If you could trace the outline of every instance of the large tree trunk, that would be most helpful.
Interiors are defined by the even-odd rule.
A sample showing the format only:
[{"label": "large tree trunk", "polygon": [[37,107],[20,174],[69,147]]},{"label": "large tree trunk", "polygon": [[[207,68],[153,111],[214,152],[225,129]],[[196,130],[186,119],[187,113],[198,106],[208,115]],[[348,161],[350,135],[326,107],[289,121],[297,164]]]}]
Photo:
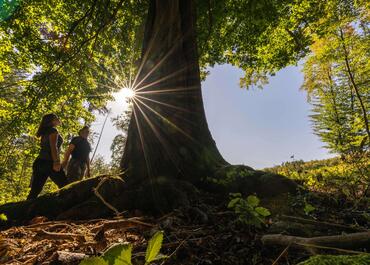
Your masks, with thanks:
[{"label": "large tree trunk", "polygon": [[136,82],[136,95],[133,101],[133,111],[128,133],[127,143],[121,165],[123,169],[127,171],[126,181],[130,184],[135,184],[150,180],[159,176],[165,176],[173,178],[180,178],[196,182],[200,176],[206,176],[219,166],[227,164],[218,151],[209,131],[204,111],[201,91],[200,76],[196,38],[196,16],[193,1],[189,0],[151,0],[144,35],[141,64]]}]

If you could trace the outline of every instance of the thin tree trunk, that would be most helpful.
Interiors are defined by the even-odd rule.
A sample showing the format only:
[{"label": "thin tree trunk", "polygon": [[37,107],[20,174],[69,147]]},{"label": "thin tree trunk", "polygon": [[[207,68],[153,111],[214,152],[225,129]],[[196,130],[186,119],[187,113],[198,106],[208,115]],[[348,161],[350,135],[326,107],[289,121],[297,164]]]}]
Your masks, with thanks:
[{"label": "thin tree trunk", "polygon": [[[335,114],[335,119],[338,125],[341,126],[342,126],[342,124],[339,118],[339,113],[337,107],[336,95],[334,91],[333,90],[333,81],[331,75],[331,73],[330,68],[327,73],[327,75],[329,82],[329,90],[332,97],[334,114]],[[342,143],[343,145],[343,139],[342,135],[341,130],[339,130],[338,135],[338,139],[341,145]],[[323,93],[325,93],[324,90]]]},{"label": "thin tree trunk", "polygon": [[198,59],[195,26],[196,16],[193,1],[187,0],[151,0],[143,39],[142,56],[138,77],[134,82],[136,89],[136,94],[133,100],[133,111],[128,131],[128,135],[121,167],[127,171],[126,181],[131,184],[151,180],[158,176],[164,176],[189,180],[196,183],[201,176],[205,177],[217,167],[226,164],[216,147],[209,131],[203,106]]},{"label": "thin tree trunk", "polygon": [[369,144],[370,144],[370,135],[369,122],[367,116],[367,112],[361,96],[357,85],[354,79],[353,73],[350,66],[349,61],[348,55],[348,51],[346,46],[345,43],[343,31],[344,30],[340,29],[340,34],[341,42],[343,50],[345,63],[346,67],[347,73],[349,77],[351,84],[352,85],[358,100],[359,101],[363,116],[365,129],[366,130]]}]

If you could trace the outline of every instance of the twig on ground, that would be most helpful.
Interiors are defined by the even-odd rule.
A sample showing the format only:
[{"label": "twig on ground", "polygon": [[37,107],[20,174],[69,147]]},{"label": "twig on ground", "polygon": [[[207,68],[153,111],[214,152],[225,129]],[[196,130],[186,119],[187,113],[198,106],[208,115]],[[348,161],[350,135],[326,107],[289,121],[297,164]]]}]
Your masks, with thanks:
[{"label": "twig on ground", "polygon": [[48,230],[49,231],[53,229],[64,228],[72,228],[72,225],[65,223],[61,223],[57,224],[54,224],[54,225],[33,227],[27,228],[32,231],[37,231],[43,228]]},{"label": "twig on ground", "polygon": [[55,221],[49,221],[45,222],[39,223],[28,225],[29,226],[24,226],[25,229],[34,228],[41,228],[39,227],[49,226],[55,224],[65,224],[65,222]]},{"label": "twig on ground", "polygon": [[137,220],[137,218],[128,218],[130,219],[117,220],[105,222],[103,224],[96,227],[91,230],[94,233],[104,230],[116,228],[122,229],[123,228],[129,228],[138,226],[142,226],[152,228],[157,226],[152,224],[147,223]]},{"label": "twig on ground", "polygon": [[81,242],[87,241],[85,239],[85,236],[80,234],[66,233],[60,233],[48,232],[44,230],[39,230],[35,236],[35,238],[39,238],[53,240],[74,240],[76,239]]},{"label": "twig on ground", "polygon": [[[33,264],[35,260],[36,261],[38,257],[38,255],[32,255],[32,257],[24,262],[22,263],[25,264]],[[9,263],[12,264],[14,263]]]},{"label": "twig on ground", "polygon": [[161,265],[165,264],[166,260],[170,259],[180,248],[192,235],[189,235],[189,236],[180,242],[180,243],[176,248],[167,258],[167,259],[164,260],[161,264]]},{"label": "twig on ground", "polygon": [[277,263],[280,259],[280,258],[286,254],[291,245],[289,244],[281,253],[275,260],[272,264],[272,265],[276,265]]}]

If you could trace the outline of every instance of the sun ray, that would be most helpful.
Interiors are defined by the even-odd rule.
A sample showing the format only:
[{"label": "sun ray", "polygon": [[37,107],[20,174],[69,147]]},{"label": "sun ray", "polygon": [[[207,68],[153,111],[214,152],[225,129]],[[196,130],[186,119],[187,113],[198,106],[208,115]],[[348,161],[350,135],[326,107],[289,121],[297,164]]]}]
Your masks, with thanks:
[{"label": "sun ray", "polygon": [[159,28],[157,28],[154,33],[152,39],[151,37],[149,42],[148,47],[145,51],[144,55],[141,60],[140,65],[133,82],[132,86],[136,87],[135,86],[135,85],[139,76],[140,76],[142,70],[146,62],[152,48],[153,48],[153,44],[159,31]]},{"label": "sun ray", "polygon": [[[166,53],[155,65],[143,78],[144,79],[140,80],[138,84],[136,84],[137,79],[141,72],[144,64],[146,61],[149,54],[148,49],[149,51],[152,47],[151,43],[150,43],[146,53],[145,52],[144,58],[141,63],[139,70],[136,76],[135,80],[133,84],[133,87],[135,87],[135,89],[143,83],[162,63],[170,56],[172,52],[174,52],[177,47],[181,44],[186,35],[188,35],[189,32],[188,30],[188,33],[185,33],[184,36],[180,37],[180,35],[173,43],[173,45]],[[156,37],[152,37],[151,40],[153,42],[155,38]]]},{"label": "sun ray", "polygon": [[135,102],[136,100],[142,104],[148,109],[158,116],[159,117],[164,120],[174,128],[187,137],[192,140],[195,141],[192,136],[187,133],[180,128],[175,124],[167,118],[162,115],[149,106],[138,98],[135,98]]},{"label": "sun ray", "polygon": [[199,88],[199,86],[197,85],[189,87],[181,87],[170,89],[153,90],[147,91],[137,91],[136,94],[154,94],[158,93],[159,94],[176,93],[181,91],[198,90]]},{"label": "sun ray", "polygon": [[139,110],[142,114],[144,118],[149,125],[153,132],[163,146],[168,156],[176,167],[178,169],[176,161],[174,159],[175,155],[173,151],[172,153],[171,150],[168,146],[168,144],[165,139],[161,136],[159,131],[155,128],[155,125],[151,122],[149,118],[142,109],[139,104],[134,105],[137,106]]},{"label": "sun ray", "polygon": [[[98,85],[102,86],[103,87],[108,88],[114,91],[117,91],[118,89],[118,87],[116,86],[112,86],[99,82],[98,81]],[[110,93],[105,93],[107,94],[99,94],[102,95],[110,95]]]},{"label": "sun ray", "polygon": [[161,66],[162,64],[169,56],[174,49],[173,48],[169,50],[163,58],[159,60],[153,68],[140,80],[138,84],[135,84],[134,82],[134,87],[135,89],[141,85],[153,72],[157,70],[157,68]]},{"label": "sun ray", "polygon": [[158,104],[166,106],[172,108],[185,112],[190,113],[196,113],[187,109],[182,108],[171,104],[166,103],[156,100],[142,96],[138,95],[136,95],[136,97],[140,97],[139,98],[147,100]]},{"label": "sun ray", "polygon": [[159,79],[139,88],[135,87],[133,88],[137,91],[140,91],[148,87],[153,86],[171,78],[174,77],[187,69],[186,65],[185,67],[182,68],[174,72],[163,77]]},{"label": "sun ray", "polygon": [[144,158],[146,165],[149,178],[151,176],[150,173],[151,172],[148,154],[147,155],[145,145],[141,129],[140,124],[138,120],[137,115],[135,109],[136,108],[133,108],[133,112],[135,120],[138,130],[140,140],[144,156]]},{"label": "sun ray", "polygon": [[[188,113],[196,114],[197,113],[188,110],[182,109],[173,105],[165,103],[151,99],[144,97],[136,95],[135,96],[137,100],[138,98],[138,97],[144,100],[147,100],[157,104],[164,105],[170,108],[178,109],[178,110],[187,112]],[[196,123],[194,120],[190,120],[184,117],[184,115],[180,115],[176,118],[183,120],[182,121],[188,124],[191,124],[195,125]]]}]

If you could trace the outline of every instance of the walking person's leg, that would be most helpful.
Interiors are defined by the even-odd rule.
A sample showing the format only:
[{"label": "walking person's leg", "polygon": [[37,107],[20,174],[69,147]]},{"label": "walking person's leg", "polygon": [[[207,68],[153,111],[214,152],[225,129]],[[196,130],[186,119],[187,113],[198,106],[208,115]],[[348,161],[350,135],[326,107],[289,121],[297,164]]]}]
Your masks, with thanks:
[{"label": "walking person's leg", "polygon": [[81,162],[80,166],[81,170],[81,173],[79,177],[79,180],[82,180],[85,176],[87,166],[86,163]]},{"label": "walking person's leg", "polygon": [[37,197],[40,193],[48,177],[48,165],[46,165],[44,161],[37,159],[36,159],[33,165],[33,170],[31,182],[30,187],[31,185],[31,189],[27,198],[27,200],[37,198]]},{"label": "walking person's leg", "polygon": [[85,171],[85,168],[82,168],[82,164],[81,161],[72,158],[69,162],[68,164],[67,171],[67,178],[69,182],[73,182],[81,180]]}]

